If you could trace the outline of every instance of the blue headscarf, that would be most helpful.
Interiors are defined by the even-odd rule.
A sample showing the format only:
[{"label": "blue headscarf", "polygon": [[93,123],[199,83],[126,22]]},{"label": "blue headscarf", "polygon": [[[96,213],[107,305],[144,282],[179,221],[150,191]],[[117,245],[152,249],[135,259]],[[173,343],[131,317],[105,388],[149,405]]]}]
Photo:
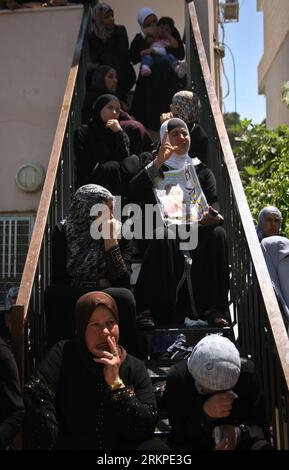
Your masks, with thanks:
[{"label": "blue headscarf", "polygon": [[265,235],[263,229],[263,225],[265,217],[270,214],[274,214],[280,218],[280,222],[282,223],[282,215],[280,211],[277,207],[273,206],[265,206],[261,211],[259,215],[257,229],[256,227],[258,237],[260,241],[265,237]]}]

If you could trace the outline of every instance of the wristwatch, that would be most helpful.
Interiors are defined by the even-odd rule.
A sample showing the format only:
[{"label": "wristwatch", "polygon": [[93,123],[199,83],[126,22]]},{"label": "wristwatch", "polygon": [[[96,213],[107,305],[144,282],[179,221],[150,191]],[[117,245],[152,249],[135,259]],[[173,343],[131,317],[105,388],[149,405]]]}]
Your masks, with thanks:
[{"label": "wristwatch", "polygon": [[113,391],[119,388],[124,385],[123,381],[119,378],[121,377],[117,377],[115,381],[112,384],[108,385],[109,389]]}]

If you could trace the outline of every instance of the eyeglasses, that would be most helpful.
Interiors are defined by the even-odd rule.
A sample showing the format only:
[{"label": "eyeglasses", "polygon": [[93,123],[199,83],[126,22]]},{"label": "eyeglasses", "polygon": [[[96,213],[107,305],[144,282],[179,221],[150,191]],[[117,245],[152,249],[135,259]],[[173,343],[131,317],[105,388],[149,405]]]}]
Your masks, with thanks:
[{"label": "eyeglasses", "polygon": [[95,330],[93,331],[99,332],[103,331],[105,329],[112,330],[115,325],[116,325],[116,321],[114,320],[109,320],[109,321],[101,323],[94,322],[88,323],[88,327],[92,328]]}]

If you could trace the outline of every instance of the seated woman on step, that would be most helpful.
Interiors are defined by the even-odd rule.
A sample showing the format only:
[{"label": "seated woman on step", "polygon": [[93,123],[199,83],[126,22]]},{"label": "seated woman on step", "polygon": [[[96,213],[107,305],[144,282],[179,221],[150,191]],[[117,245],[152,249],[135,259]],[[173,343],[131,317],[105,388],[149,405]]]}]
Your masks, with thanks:
[{"label": "seated woman on step", "polygon": [[284,315],[284,319],[287,327],[289,327],[289,239],[280,235],[282,222],[282,214],[278,208],[273,206],[266,206],[261,211],[259,215],[257,230],[257,233],[265,259],[274,289]]},{"label": "seated woman on step", "polygon": [[25,400],[27,409],[25,434],[28,438],[27,447],[33,449],[97,450],[102,452],[120,449],[154,449],[163,448],[162,443],[152,439],[157,419],[156,401],[152,384],[145,366],[141,361],[129,354],[119,343],[119,316],[117,306],[112,297],[106,293],[95,291],[83,295],[76,304],[75,315],[76,338],[72,340],[61,341],[52,348],[43,364],[39,368],[36,375],[25,385]]},{"label": "seated woman on step", "polygon": [[[108,190],[98,185],[85,185],[77,190],[73,198],[67,218],[58,224],[54,230],[52,240],[52,281],[54,285],[59,285],[64,287],[69,285],[69,290],[75,290],[76,294],[73,298],[68,296],[66,302],[72,311],[78,293],[82,293],[91,290],[103,290],[113,296],[117,303],[120,312],[121,336],[122,343],[131,353],[135,353],[136,349],[135,314],[135,300],[130,288],[132,248],[131,241],[119,237],[120,222],[115,219],[113,213],[113,204],[114,198]],[[102,210],[102,231],[98,239],[92,237],[95,230],[93,225],[97,220],[98,215]],[[56,326],[60,324],[62,316],[56,319]],[[50,331],[49,323],[52,317],[47,316],[48,326]],[[50,305],[48,310],[54,312]],[[95,207],[93,214],[91,209]]]},{"label": "seated woman on step", "polygon": [[[93,106],[98,97],[107,93],[118,96],[118,77],[115,69],[108,65],[101,65],[94,70],[84,99],[82,110],[82,124],[88,124],[93,117]],[[124,110],[122,101],[120,100],[121,107],[118,119],[121,127],[129,137],[129,146],[130,154],[134,154],[138,155],[143,152],[151,150],[152,140],[141,122],[137,121]]]},{"label": "seated woman on step", "polygon": [[194,167],[200,184],[207,201],[209,208],[200,221],[198,227],[198,240],[197,247],[186,253],[181,250],[178,237],[170,238],[169,229],[166,236],[161,239],[156,238],[150,241],[144,256],[142,265],[134,293],[136,298],[138,315],[149,308],[156,323],[182,323],[185,317],[191,313],[215,326],[227,326],[229,275],[227,244],[226,234],[222,224],[223,219],[218,212],[216,185],[215,177],[209,168],[200,162],[197,158],[193,159],[188,156],[188,150],[190,146],[190,137],[188,129],[184,121],[173,117],[162,125],[160,131],[162,143],[155,159],[150,163],[136,176],[132,180],[130,184],[131,195],[138,201],[148,204],[157,204],[153,191],[159,181],[168,170],[182,170],[187,164]]},{"label": "seated woman on step", "polygon": [[86,184],[93,183],[98,184],[105,187],[111,191],[113,195],[125,195],[127,184],[132,176],[136,174],[140,167],[140,161],[136,155],[130,156],[129,143],[129,139],[127,135],[123,130],[119,122],[119,115],[121,110],[120,103],[117,97],[109,94],[105,94],[100,96],[94,104],[93,109],[92,118],[87,125],[85,124],[76,130],[74,137],[74,147],[76,171],[76,188]]}]

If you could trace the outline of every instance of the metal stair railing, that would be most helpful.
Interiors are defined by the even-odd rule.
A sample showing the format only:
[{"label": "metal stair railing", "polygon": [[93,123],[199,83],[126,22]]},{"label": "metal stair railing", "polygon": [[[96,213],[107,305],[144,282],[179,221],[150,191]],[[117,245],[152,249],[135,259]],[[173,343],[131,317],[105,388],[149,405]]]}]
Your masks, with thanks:
[{"label": "metal stair railing", "polygon": [[233,313],[238,329],[238,345],[242,355],[251,356],[259,373],[266,399],[267,417],[273,428],[274,442],[277,449],[289,449],[289,341],[282,315],[273,288],[259,242],[227,134],[211,76],[199,28],[194,2],[190,2],[186,7],[185,15],[188,15],[191,32],[189,39],[190,74],[192,81],[192,90],[196,92],[201,99],[203,108],[202,123],[209,137],[210,158],[208,163],[216,176],[220,203],[225,219],[225,228],[227,232],[231,270],[230,289],[230,297]]},{"label": "metal stair railing", "polygon": [[[260,375],[266,397],[268,417],[273,427],[275,443],[278,449],[288,449],[289,421],[288,393],[289,387],[289,341],[280,310],[271,283],[255,230],[250,212],[228,138],[210,74],[198,24],[194,3],[190,2],[186,7],[186,14],[189,15],[191,31],[189,48],[192,83],[192,89],[197,92],[203,103],[203,124],[210,138],[210,166],[216,175],[220,198],[220,203],[224,213],[230,251],[231,277],[230,294],[233,314],[238,326],[238,342],[242,354],[252,356]],[[89,22],[89,10],[85,9],[55,136],[46,177],[37,214],[36,221],[26,261],[16,305],[13,307],[12,342],[19,368],[21,381],[24,381],[26,363],[26,375],[33,371],[46,350],[45,337],[45,323],[43,307],[44,291],[50,279],[51,230],[66,212],[73,190],[72,133],[79,123],[80,103],[85,88],[84,83],[85,38]]]},{"label": "metal stair railing", "polygon": [[88,52],[86,37],[90,23],[90,6],[85,6],[64,96],[53,143],[43,189],[37,212],[35,224],[27,255],[16,304],[13,308],[12,317],[12,346],[18,366],[21,384],[32,373],[46,352],[46,339],[45,318],[43,306],[45,289],[50,282],[51,258],[51,237],[53,228],[64,216],[67,212],[74,189],[73,135],[74,131],[80,124],[81,107],[85,91],[85,75]]}]

